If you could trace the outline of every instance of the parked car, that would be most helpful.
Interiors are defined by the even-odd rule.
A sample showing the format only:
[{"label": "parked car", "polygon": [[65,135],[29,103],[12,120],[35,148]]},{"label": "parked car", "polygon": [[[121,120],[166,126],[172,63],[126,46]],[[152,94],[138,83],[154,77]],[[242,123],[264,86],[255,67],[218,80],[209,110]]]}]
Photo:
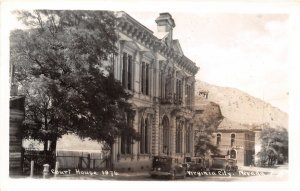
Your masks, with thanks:
[{"label": "parked car", "polygon": [[237,172],[238,168],[237,164],[237,160],[233,159],[219,158],[213,158],[212,161],[211,170],[216,171],[224,170],[230,172]]},{"label": "parked car", "polygon": [[185,169],[186,171],[189,170],[190,166],[190,163],[183,163],[182,165]]},{"label": "parked car", "polygon": [[213,158],[212,160],[211,169],[210,167],[211,171],[218,171],[225,170],[226,168],[227,163],[227,159],[225,158]]},{"label": "parked car", "polygon": [[153,159],[152,164],[152,168],[150,172],[151,177],[154,178],[165,177],[171,179],[175,179],[179,177],[181,178],[185,178],[186,174],[186,170],[183,166],[183,165],[178,163],[176,159],[168,156],[154,156]]},{"label": "parked car", "polygon": [[238,171],[237,160],[233,159],[227,159],[227,164],[225,168],[226,171],[231,172],[237,172]]}]

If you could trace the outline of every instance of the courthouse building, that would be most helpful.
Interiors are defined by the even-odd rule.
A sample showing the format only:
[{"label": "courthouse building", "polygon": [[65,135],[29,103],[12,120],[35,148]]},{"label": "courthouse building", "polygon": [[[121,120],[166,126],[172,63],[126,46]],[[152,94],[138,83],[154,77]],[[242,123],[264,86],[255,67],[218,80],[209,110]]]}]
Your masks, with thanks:
[{"label": "courthouse building", "polygon": [[185,157],[193,156],[194,149],[193,136],[193,117],[194,113],[193,108],[194,101],[195,75],[199,69],[196,64],[184,55],[178,40],[173,39],[173,30],[175,27],[175,22],[169,13],[162,13],[156,18],[157,30],[155,33],[148,29],[125,12],[117,12],[117,31],[119,39],[117,43],[119,54],[111,59],[114,66],[114,75],[116,79],[120,81],[125,89],[134,96],[131,100],[135,112],[135,116],[132,122],[136,130],[140,135],[140,140],[133,142],[124,136],[119,137],[113,147],[112,161],[115,169],[129,171],[145,170],[150,169],[152,156],[161,155],[166,155],[175,157],[179,162],[183,162]]}]

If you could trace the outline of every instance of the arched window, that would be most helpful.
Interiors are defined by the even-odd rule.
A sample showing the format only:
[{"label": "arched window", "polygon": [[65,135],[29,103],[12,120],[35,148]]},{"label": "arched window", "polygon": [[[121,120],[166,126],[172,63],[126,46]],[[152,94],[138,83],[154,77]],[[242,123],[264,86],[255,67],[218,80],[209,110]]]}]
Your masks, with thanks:
[{"label": "arched window", "polygon": [[219,145],[221,141],[221,134],[217,134],[217,143],[215,144]]},{"label": "arched window", "polygon": [[144,153],[145,136],[145,135],[144,120],[142,116],[141,120],[140,129],[140,153]]},{"label": "arched window", "polygon": [[163,153],[165,154],[169,154],[169,122],[168,117],[164,116],[163,121],[162,119],[163,133]]},{"label": "arched window", "polygon": [[182,134],[183,122],[179,120],[177,120],[176,123],[176,141],[175,139],[176,143],[176,153],[181,153],[182,151]]},{"label": "arched window", "polygon": [[231,147],[234,145],[235,141],[235,134],[231,134]]},{"label": "arched window", "polygon": [[[121,137],[121,154],[131,154],[132,152],[132,143],[133,145],[132,137],[127,135],[126,132],[122,132]],[[127,114],[125,114],[125,120],[131,125],[133,125],[133,118],[131,118],[127,117]]]},{"label": "arched window", "polygon": [[148,144],[149,146],[148,142],[148,138],[149,126],[149,122],[148,118],[146,118],[145,123],[145,131],[144,129],[145,135],[145,142],[144,147],[145,153],[149,153]]},{"label": "arched window", "polygon": [[230,153],[230,158],[235,159],[236,159],[236,154],[237,156],[236,150],[231,150]]},{"label": "arched window", "polygon": [[148,118],[147,117],[144,121],[143,117],[141,120],[140,129],[140,152],[141,154],[145,154],[149,153],[149,130],[150,126]]},{"label": "arched window", "polygon": [[192,132],[192,128],[191,124],[187,124],[186,131],[186,136],[185,141],[186,139],[186,145],[185,143],[186,147],[186,153],[190,153],[191,151],[191,140]]}]

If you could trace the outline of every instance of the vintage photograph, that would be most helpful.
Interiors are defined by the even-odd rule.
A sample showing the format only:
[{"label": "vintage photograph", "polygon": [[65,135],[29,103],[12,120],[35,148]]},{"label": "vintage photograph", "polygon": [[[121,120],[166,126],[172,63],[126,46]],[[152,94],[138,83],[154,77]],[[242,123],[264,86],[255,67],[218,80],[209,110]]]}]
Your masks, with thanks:
[{"label": "vintage photograph", "polygon": [[222,182],[259,181],[263,182],[276,181],[288,181],[289,165],[289,127],[288,44],[288,29],[289,15],[285,13],[188,12],[172,11],[153,11],[30,9],[15,9],[10,12],[12,17],[9,35],[9,85],[10,89],[9,108],[9,175],[11,179],[59,180],[148,181],[217,181]]}]

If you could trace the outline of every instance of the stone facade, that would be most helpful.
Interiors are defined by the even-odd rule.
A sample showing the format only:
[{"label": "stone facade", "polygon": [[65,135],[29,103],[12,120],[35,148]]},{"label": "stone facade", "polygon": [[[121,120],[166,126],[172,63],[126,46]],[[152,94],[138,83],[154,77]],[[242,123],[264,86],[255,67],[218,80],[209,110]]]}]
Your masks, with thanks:
[{"label": "stone facade", "polygon": [[218,146],[221,151],[221,155],[231,158],[236,159],[238,166],[246,166],[253,165],[253,161],[255,153],[255,132],[251,129],[246,126],[237,123],[229,120],[225,118],[220,124],[214,134],[214,138],[212,141]]},{"label": "stone facade", "polygon": [[133,143],[125,137],[119,137],[113,147],[113,152],[112,161],[115,168],[121,171],[130,171],[147,170],[151,168],[151,160],[153,155],[168,155],[177,158],[179,162],[183,162],[185,157],[192,156],[194,151],[193,136],[193,123],[192,119],[194,114],[193,108],[194,102],[195,76],[199,68],[189,59],[183,54],[178,40],[173,40],[173,30],[175,23],[172,17],[169,13],[161,13],[156,20],[158,32],[155,34],[124,12],[117,12],[117,31],[119,39],[117,44],[119,52],[118,56],[112,56],[111,60],[114,67],[114,77],[121,82],[126,90],[134,96],[131,100],[136,113],[133,122],[134,127],[140,135],[141,139]]}]

